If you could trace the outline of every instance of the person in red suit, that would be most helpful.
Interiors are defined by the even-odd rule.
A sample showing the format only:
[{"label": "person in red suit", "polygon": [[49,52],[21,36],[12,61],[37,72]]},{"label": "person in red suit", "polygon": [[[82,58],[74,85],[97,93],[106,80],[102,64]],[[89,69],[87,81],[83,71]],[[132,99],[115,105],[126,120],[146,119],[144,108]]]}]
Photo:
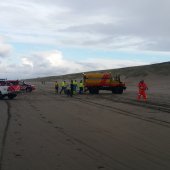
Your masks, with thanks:
[{"label": "person in red suit", "polygon": [[138,84],[139,91],[138,96],[138,100],[142,99],[141,98],[141,95],[145,101],[147,99],[146,90],[148,90],[147,84],[143,81],[145,80],[141,80]]}]

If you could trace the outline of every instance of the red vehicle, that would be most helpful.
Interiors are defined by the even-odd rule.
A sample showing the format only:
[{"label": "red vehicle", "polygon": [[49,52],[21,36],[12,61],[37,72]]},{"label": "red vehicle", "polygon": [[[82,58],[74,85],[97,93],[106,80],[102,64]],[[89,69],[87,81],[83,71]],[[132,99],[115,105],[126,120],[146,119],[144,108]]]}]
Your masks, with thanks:
[{"label": "red vehicle", "polygon": [[19,81],[17,80],[6,80],[7,85],[9,85],[12,90],[13,88],[13,92],[14,91],[17,93],[19,93],[21,89],[20,84],[19,86]]},{"label": "red vehicle", "polygon": [[35,91],[35,85],[33,85],[29,83],[25,83],[24,81],[20,81],[19,83],[20,85],[21,91],[32,92],[34,89]]},{"label": "red vehicle", "polygon": [[12,84],[8,82],[4,79],[5,80],[1,79],[0,80],[0,99],[2,99],[7,96],[9,99],[12,99],[16,97],[17,95],[17,93],[14,88]]}]

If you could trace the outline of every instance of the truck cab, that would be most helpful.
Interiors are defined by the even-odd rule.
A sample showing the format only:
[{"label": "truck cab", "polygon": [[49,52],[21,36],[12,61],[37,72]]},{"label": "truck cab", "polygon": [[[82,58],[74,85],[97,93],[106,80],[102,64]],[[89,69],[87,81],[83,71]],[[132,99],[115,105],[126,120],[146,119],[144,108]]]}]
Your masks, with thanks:
[{"label": "truck cab", "polygon": [[7,98],[12,99],[16,97],[17,95],[17,94],[13,89],[7,82],[6,80],[2,80],[1,78],[0,83],[0,99],[2,99],[6,97],[9,97]]}]

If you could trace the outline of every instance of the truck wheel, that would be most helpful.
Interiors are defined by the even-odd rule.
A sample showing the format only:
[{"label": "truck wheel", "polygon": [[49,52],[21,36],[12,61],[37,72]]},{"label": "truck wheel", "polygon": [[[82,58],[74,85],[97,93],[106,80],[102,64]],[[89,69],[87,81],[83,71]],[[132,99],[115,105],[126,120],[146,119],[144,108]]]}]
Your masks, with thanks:
[{"label": "truck wheel", "polygon": [[99,94],[99,89],[96,88],[95,90],[95,94]]},{"label": "truck wheel", "polygon": [[4,99],[5,96],[1,94],[3,93],[0,92],[0,99]]},{"label": "truck wheel", "polygon": [[116,87],[115,87],[113,88],[112,89],[112,94],[116,94],[116,90],[117,92]]},{"label": "truck wheel", "polygon": [[112,89],[112,93],[115,94],[122,94],[123,92],[123,88],[121,87],[115,87]]},{"label": "truck wheel", "polygon": [[8,97],[9,99],[13,99],[15,97],[10,95]]},{"label": "truck wheel", "polygon": [[94,92],[93,88],[89,88],[89,92],[90,94],[94,94]]},{"label": "truck wheel", "polygon": [[92,94],[99,94],[99,89],[97,88],[89,88],[89,93]]},{"label": "truck wheel", "polygon": [[30,88],[26,88],[26,92],[32,92],[32,89]]},{"label": "truck wheel", "polygon": [[9,94],[8,97],[10,99],[12,99],[16,97],[18,95],[13,94]]},{"label": "truck wheel", "polygon": [[119,87],[118,92],[118,94],[122,94],[123,92],[123,88],[121,87]]}]

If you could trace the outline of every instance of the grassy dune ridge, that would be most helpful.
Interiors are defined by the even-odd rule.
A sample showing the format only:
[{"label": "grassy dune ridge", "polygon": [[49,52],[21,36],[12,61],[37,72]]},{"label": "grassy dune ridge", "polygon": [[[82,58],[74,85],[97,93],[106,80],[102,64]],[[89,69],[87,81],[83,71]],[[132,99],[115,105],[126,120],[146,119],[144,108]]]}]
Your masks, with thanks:
[{"label": "grassy dune ridge", "polygon": [[[116,69],[103,70],[93,71],[94,72],[110,72],[113,74],[111,75],[120,74],[124,81],[125,80],[135,78],[139,79],[144,78],[157,77],[165,77],[169,79],[170,79],[170,62],[166,62],[162,63],[148,65],[140,66],[129,67]],[[73,73],[75,74],[70,74],[57,76],[41,77],[39,78],[29,79],[29,81],[52,81],[66,79],[66,80],[75,79],[81,79],[82,77],[82,73]]]}]

